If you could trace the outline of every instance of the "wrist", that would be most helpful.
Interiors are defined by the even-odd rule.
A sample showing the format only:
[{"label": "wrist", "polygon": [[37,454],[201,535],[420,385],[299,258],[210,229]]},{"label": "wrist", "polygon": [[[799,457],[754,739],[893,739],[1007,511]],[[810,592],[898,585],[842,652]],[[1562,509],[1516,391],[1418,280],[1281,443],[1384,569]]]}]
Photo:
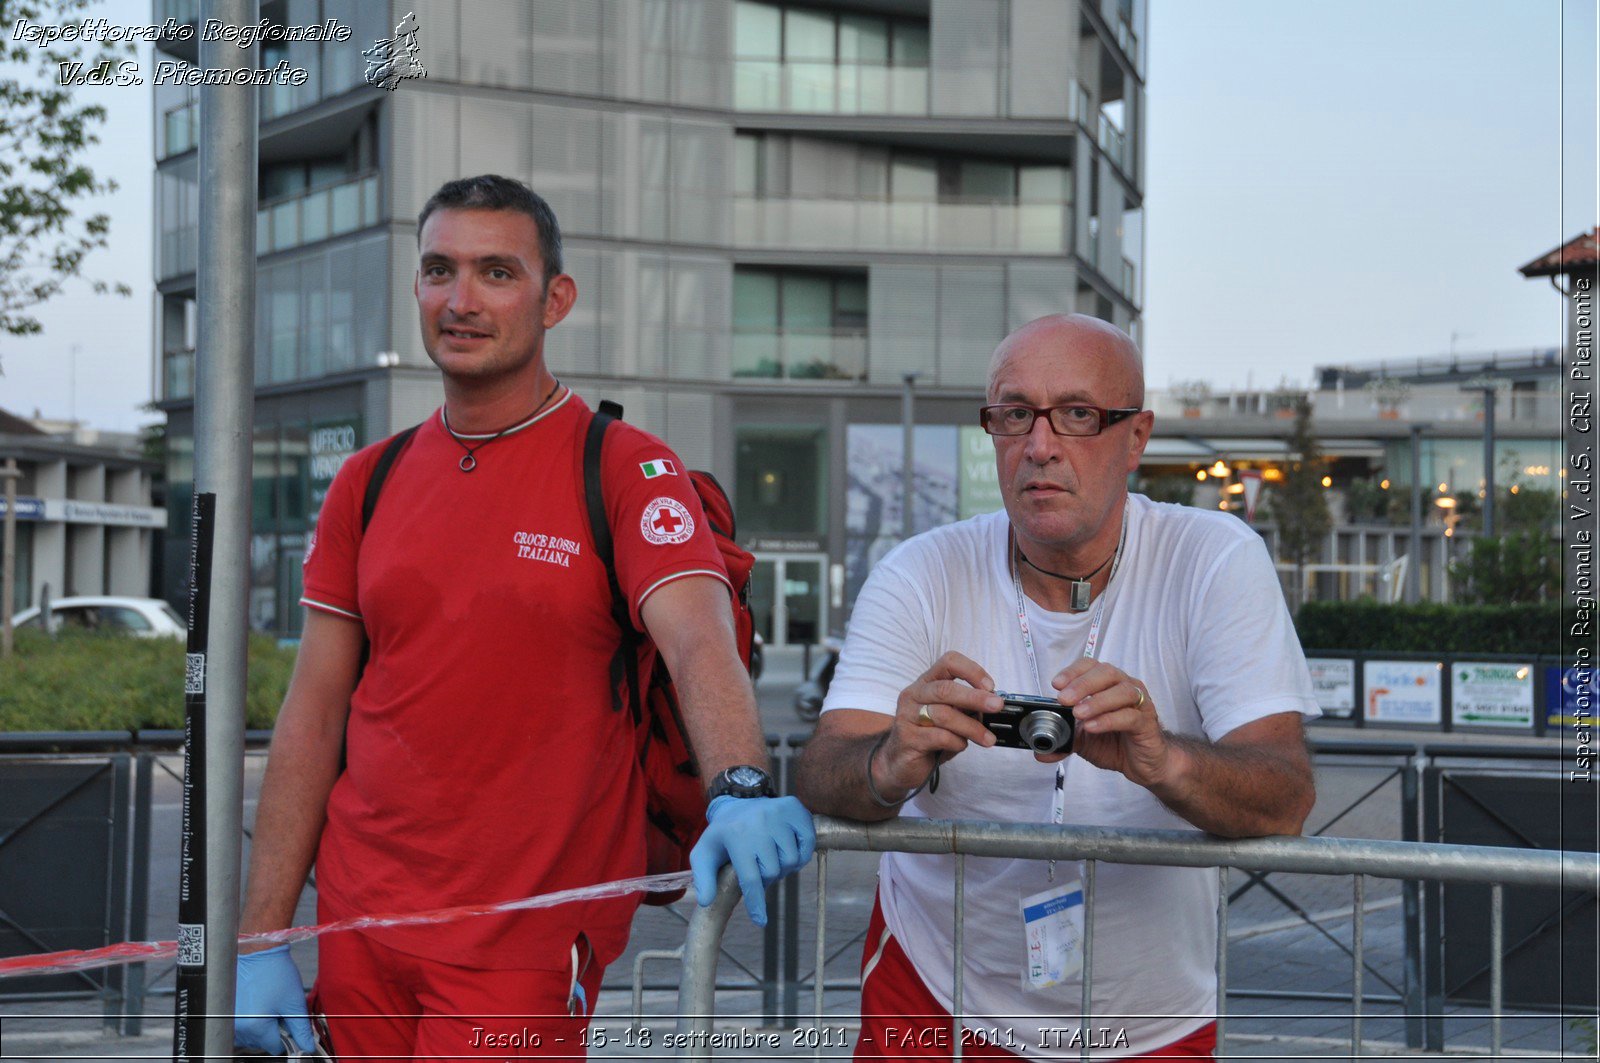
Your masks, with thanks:
[{"label": "wrist", "polygon": [[1149,790],[1166,804],[1183,804],[1196,788],[1197,759],[1185,741],[1178,736],[1164,730],[1160,734],[1163,749],[1158,770],[1146,785]]},{"label": "wrist", "polygon": [[[875,774],[875,763],[880,759],[879,752],[887,743],[892,734],[892,728],[880,734],[868,750],[865,766],[865,780],[869,795],[878,807],[889,809],[897,808],[919,793],[937,777],[938,771],[937,761],[929,776],[916,786],[910,787],[890,782],[888,786],[889,796],[880,787]],[[897,797],[890,796],[896,791],[905,791]]]},{"label": "wrist", "polygon": [[707,786],[707,796],[711,801],[723,796],[731,796],[736,798],[769,797],[776,796],[776,787],[771,777],[764,768],[746,764],[732,766],[718,773]]}]

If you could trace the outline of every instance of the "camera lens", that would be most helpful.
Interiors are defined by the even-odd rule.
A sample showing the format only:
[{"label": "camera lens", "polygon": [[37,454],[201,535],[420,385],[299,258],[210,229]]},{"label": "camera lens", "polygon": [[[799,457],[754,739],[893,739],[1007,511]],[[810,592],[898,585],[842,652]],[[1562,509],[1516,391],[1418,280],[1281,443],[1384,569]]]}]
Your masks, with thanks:
[{"label": "camera lens", "polygon": [[1029,713],[1020,723],[1018,731],[1036,753],[1052,753],[1063,751],[1071,742],[1071,728],[1065,717],[1057,712],[1040,710]]}]

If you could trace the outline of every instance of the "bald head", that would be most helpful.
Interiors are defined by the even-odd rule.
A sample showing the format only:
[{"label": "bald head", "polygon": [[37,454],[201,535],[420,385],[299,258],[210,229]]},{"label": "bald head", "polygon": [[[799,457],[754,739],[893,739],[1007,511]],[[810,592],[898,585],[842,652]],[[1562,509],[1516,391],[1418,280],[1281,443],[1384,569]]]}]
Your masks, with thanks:
[{"label": "bald head", "polygon": [[1144,403],[1144,385],[1141,354],[1128,334],[1104,320],[1083,314],[1054,314],[1029,322],[1008,335],[995,350],[989,368],[987,392],[989,402],[997,401],[996,382],[1009,360],[1022,355],[1057,356],[1067,373],[1078,359],[1091,359],[1110,372],[1119,395],[1110,401],[1115,405],[1142,407]]}]

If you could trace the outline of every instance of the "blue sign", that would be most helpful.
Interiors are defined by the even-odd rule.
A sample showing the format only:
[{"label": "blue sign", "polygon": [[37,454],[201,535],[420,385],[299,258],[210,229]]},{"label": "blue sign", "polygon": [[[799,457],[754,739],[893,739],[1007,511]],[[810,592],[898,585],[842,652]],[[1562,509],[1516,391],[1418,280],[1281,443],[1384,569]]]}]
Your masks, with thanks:
[{"label": "blue sign", "polygon": [[1591,726],[1595,724],[1600,710],[1600,673],[1592,664],[1582,664],[1563,669],[1558,666],[1547,666],[1545,678],[1545,709],[1547,726],[1553,728],[1574,726],[1580,722]]},{"label": "blue sign", "polygon": [[[42,521],[44,517],[44,500],[36,497],[16,497],[16,516],[17,520],[36,521]],[[0,517],[4,517],[6,510],[6,503],[4,497],[0,495]]]}]

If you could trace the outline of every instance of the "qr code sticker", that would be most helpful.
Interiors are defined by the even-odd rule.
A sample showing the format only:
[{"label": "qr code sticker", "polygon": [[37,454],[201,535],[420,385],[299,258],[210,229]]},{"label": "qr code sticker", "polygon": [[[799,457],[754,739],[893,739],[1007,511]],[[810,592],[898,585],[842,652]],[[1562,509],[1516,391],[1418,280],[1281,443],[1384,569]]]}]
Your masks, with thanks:
[{"label": "qr code sticker", "polygon": [[205,962],[205,926],[201,924],[178,924],[178,952],[177,961],[180,966],[203,966]]},{"label": "qr code sticker", "polygon": [[202,653],[191,653],[186,655],[185,670],[185,695],[200,695],[205,693],[205,677],[206,655]]}]

